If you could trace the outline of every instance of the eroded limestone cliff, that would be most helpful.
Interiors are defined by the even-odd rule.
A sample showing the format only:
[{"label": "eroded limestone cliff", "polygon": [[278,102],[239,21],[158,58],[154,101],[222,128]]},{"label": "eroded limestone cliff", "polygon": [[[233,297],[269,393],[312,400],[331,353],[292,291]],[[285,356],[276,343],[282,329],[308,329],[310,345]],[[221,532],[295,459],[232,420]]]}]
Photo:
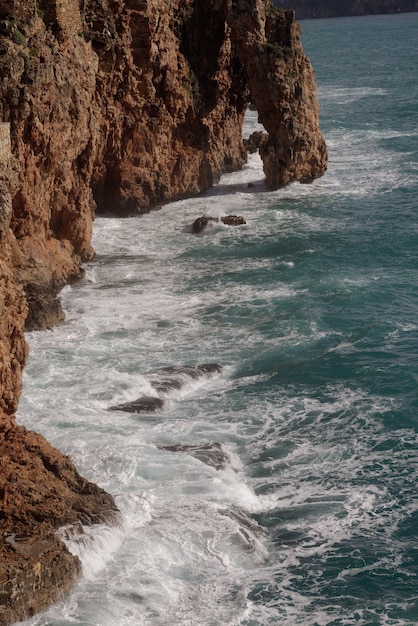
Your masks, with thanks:
[{"label": "eroded limestone cliff", "polygon": [[0,148],[0,625],[25,617],[58,598],[80,574],[80,565],[54,533],[64,524],[89,523],[115,516],[114,500],[99,488],[80,477],[70,460],[52,448],[43,438],[17,425],[14,418],[21,389],[22,372],[27,356],[23,328],[49,328],[63,318],[56,295],[65,284],[82,276],[81,262],[94,256],[90,243],[94,213],[111,212],[121,216],[147,211],[168,201],[202,192],[218,180],[222,173],[240,168],[246,159],[241,130],[247,104],[254,103],[267,132],[259,141],[268,185],[273,189],[292,180],[308,182],[325,172],[327,154],[319,127],[314,72],[299,43],[299,27],[292,11],[277,10],[265,0],[15,0],[2,0],[0,7],[0,120],[10,127],[10,143]]}]

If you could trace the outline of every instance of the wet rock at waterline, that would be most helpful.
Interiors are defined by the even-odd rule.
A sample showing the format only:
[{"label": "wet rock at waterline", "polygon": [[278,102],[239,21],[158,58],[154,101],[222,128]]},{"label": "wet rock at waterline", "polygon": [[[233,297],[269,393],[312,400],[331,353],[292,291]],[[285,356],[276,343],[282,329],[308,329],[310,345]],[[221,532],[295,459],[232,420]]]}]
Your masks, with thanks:
[{"label": "wet rock at waterline", "polygon": [[164,445],[158,446],[158,449],[167,451],[188,453],[189,454],[200,461],[218,470],[223,470],[230,462],[230,458],[224,451],[220,443],[215,442],[201,445],[182,445],[178,444],[172,445]]},{"label": "wet rock at waterline", "polygon": [[244,144],[248,152],[251,154],[255,153],[260,147],[268,139],[268,135],[262,131],[254,131],[248,139],[244,139]]},{"label": "wet rock at waterline", "polygon": [[162,409],[164,402],[161,398],[157,397],[149,396],[143,396],[136,400],[118,405],[116,405],[109,407],[109,410],[114,410],[127,412],[132,413],[154,413]]},{"label": "wet rock at waterline", "polygon": [[[206,377],[207,378],[221,372],[222,366],[216,363],[205,363],[207,364],[193,365],[169,366],[148,372],[144,376],[149,382],[158,394],[168,394],[171,392],[179,390],[191,381]],[[133,413],[155,413],[161,410],[164,405],[164,400],[158,396],[146,396],[144,395],[135,400],[109,407],[109,410],[115,410]]]},{"label": "wet rock at waterline", "polygon": [[193,380],[205,377],[210,377],[222,371],[222,366],[216,363],[207,363],[193,366],[184,365],[180,366],[170,366],[162,368],[149,372],[145,375],[155,390],[161,394],[168,393],[180,389]]},{"label": "wet rock at waterline", "polygon": [[246,224],[245,219],[241,216],[231,215],[220,217],[202,216],[196,219],[193,223],[192,227],[192,231],[194,234],[198,234],[204,231],[208,224],[215,224],[220,222],[226,225],[234,226]]},{"label": "wet rock at waterline", "polygon": [[233,226],[246,224],[246,220],[241,216],[232,215],[228,215],[228,216],[221,217],[221,221],[226,225],[231,225]]},{"label": "wet rock at waterline", "polygon": [[238,524],[238,529],[240,540],[249,552],[256,552],[259,538],[266,535],[267,533],[266,529],[259,525],[258,522],[242,510],[233,508],[235,509],[223,510],[218,511]]}]

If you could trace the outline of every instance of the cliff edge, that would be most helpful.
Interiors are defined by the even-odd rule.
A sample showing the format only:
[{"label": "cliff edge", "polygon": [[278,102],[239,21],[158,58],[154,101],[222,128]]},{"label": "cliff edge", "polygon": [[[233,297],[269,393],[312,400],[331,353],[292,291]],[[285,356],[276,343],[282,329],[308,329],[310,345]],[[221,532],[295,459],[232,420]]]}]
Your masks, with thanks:
[{"label": "cliff edge", "polygon": [[70,553],[54,531],[63,525],[88,524],[104,521],[113,522],[117,521],[117,509],[112,497],[95,485],[82,478],[70,460],[52,447],[44,438],[17,425],[14,418],[21,390],[23,369],[28,353],[23,331],[28,308],[23,288],[15,279],[21,253],[10,227],[12,213],[12,197],[19,187],[17,161],[4,149],[0,154],[0,626],[29,617],[60,597],[80,577],[81,569],[79,559]]},{"label": "cliff edge", "polygon": [[116,519],[116,507],[112,497],[79,475],[69,459],[50,446],[42,437],[17,425],[15,419],[27,353],[23,329],[50,328],[64,317],[56,296],[65,284],[82,276],[82,262],[94,256],[90,243],[95,213],[111,213],[122,216],[142,213],[171,200],[194,195],[209,188],[226,172],[240,168],[247,159],[242,137],[243,117],[252,101],[267,132],[258,139],[268,185],[274,189],[295,179],[307,183],[324,173],[328,157],[319,126],[314,72],[302,49],[293,11],[278,10],[265,0],[5,0],[0,4],[0,528],[0,626],[30,616],[58,598],[80,576],[80,564],[55,533],[60,526]]}]

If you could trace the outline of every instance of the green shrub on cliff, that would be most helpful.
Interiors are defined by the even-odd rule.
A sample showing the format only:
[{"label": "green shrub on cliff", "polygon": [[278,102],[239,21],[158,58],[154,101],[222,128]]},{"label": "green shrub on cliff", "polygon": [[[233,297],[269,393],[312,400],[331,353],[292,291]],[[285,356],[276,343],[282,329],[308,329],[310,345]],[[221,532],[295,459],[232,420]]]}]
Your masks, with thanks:
[{"label": "green shrub on cliff", "polygon": [[26,39],[25,35],[19,30],[17,29],[15,30],[14,30],[12,35],[13,41],[17,44],[18,44],[22,45],[26,43]]}]

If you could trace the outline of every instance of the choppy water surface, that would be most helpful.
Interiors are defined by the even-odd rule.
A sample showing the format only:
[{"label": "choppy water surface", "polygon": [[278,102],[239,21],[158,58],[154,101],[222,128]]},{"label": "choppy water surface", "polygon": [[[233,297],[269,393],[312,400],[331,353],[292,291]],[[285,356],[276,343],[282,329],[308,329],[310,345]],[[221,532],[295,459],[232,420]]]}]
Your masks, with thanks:
[{"label": "choppy water surface", "polygon": [[[121,528],[93,527],[69,546],[82,558],[85,576],[65,599],[27,623],[33,626],[230,625],[390,625],[417,624],[418,444],[418,292],[417,241],[418,104],[416,35],[418,14],[303,22],[303,42],[317,72],[323,129],[330,152],[329,173],[309,187],[293,184],[272,194],[265,189],[259,159],[253,156],[243,171],[225,177],[209,195],[172,204],[139,219],[96,219],[93,244],[98,258],[86,267],[86,279],[61,293],[68,320],[52,332],[29,334],[31,351],[18,421],[40,432],[73,459],[81,473],[113,494],[124,518]],[[155,394],[148,372],[163,367],[214,362],[224,367],[212,377],[190,378],[163,394],[165,405],[160,413],[138,415],[107,409],[111,406]],[[190,224],[201,214],[244,216],[248,224],[236,228],[217,225],[201,237],[189,233]],[[169,451],[160,446],[213,444],[225,461],[219,470],[191,451]],[[248,115],[246,133],[256,128],[256,117]]]}]

